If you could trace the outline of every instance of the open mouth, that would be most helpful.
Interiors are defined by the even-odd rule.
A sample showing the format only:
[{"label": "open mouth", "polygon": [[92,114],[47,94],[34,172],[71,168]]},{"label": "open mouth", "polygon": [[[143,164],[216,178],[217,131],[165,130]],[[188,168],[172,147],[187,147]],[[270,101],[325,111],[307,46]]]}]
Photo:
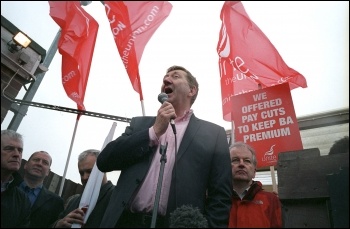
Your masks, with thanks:
[{"label": "open mouth", "polygon": [[164,91],[166,94],[170,94],[174,91],[170,88],[165,88]]}]

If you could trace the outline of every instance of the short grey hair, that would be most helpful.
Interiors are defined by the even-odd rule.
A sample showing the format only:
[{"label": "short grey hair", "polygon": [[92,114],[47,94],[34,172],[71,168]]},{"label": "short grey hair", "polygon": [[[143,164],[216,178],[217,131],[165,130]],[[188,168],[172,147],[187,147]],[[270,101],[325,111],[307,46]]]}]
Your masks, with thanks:
[{"label": "short grey hair", "polygon": [[14,139],[20,141],[23,145],[23,136],[17,132],[13,130],[9,129],[5,129],[7,130],[1,130],[1,145],[3,144],[3,140],[2,142],[3,136],[7,136],[12,139]]},{"label": "short grey hair", "polygon": [[256,153],[254,149],[249,145],[248,144],[241,141],[237,141],[239,142],[234,142],[229,148],[231,152],[231,149],[235,147],[238,148],[245,148],[249,150],[252,154],[252,161],[254,166],[256,167],[257,165]]},{"label": "short grey hair", "polygon": [[91,155],[96,157],[97,158],[100,152],[100,150],[93,149],[90,149],[86,150],[79,154],[78,158],[78,162],[80,162],[86,159],[87,156]]}]

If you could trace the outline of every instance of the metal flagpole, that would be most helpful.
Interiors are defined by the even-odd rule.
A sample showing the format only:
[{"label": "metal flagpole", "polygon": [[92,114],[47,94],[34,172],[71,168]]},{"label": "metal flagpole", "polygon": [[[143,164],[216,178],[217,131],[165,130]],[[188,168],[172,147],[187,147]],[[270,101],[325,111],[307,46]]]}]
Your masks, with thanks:
[{"label": "metal flagpole", "polygon": [[65,181],[65,179],[69,163],[72,149],[74,142],[75,137],[78,124],[79,118],[79,113],[78,115],[75,126],[72,138],[70,147],[68,155],[66,162],[64,173],[62,178],[61,181],[59,193],[58,195],[61,196],[62,194],[63,188]]}]

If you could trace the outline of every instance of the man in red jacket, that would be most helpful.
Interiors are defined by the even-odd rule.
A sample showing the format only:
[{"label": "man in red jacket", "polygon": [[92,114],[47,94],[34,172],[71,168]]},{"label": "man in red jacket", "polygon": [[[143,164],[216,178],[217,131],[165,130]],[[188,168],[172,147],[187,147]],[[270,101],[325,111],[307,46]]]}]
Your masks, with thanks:
[{"label": "man in red jacket", "polygon": [[235,142],[230,148],[231,165],[232,169],[233,189],[232,204],[229,219],[229,228],[282,228],[282,216],[281,203],[278,197],[275,193],[263,191],[261,182],[252,180],[255,178],[257,162],[255,150],[244,142]]}]

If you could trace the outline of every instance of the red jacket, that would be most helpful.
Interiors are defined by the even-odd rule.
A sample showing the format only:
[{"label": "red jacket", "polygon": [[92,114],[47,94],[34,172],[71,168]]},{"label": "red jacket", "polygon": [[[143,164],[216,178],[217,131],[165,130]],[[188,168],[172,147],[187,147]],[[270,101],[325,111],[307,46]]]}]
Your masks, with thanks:
[{"label": "red jacket", "polygon": [[277,195],[271,192],[263,191],[261,182],[257,181],[253,181],[251,186],[247,193],[242,200],[239,197],[235,191],[232,198],[232,204],[230,212],[229,223],[228,227],[231,228],[282,228],[282,216],[281,203]]}]

